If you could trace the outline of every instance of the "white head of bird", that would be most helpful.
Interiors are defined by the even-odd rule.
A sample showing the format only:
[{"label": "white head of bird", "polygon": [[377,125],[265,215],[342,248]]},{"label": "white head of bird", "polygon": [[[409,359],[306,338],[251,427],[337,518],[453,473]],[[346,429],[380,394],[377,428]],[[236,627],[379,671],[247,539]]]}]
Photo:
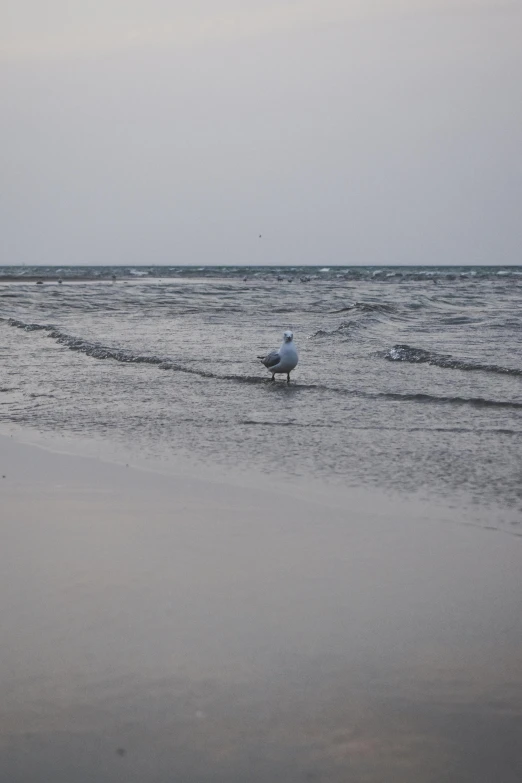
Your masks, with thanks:
[{"label": "white head of bird", "polygon": [[292,342],[293,338],[293,334],[292,331],[288,330],[286,331],[285,331],[283,335],[284,341],[285,343],[289,343]]}]

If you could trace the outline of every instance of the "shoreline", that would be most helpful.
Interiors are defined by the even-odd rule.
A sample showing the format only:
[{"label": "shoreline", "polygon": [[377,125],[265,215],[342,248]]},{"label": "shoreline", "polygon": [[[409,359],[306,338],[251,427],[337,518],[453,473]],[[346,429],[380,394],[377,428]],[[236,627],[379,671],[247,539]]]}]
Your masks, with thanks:
[{"label": "shoreline", "polygon": [[50,451],[0,435],[2,526],[5,544],[0,556],[0,601],[5,639],[0,667],[1,777],[33,783],[42,779],[115,782],[123,776],[129,781],[257,781],[317,779],[342,783],[348,773],[356,779],[397,783],[429,783],[447,777],[467,783],[490,783],[492,771],[505,783],[519,781],[522,769],[517,730],[522,718],[522,631],[518,618],[522,586],[522,550],[517,540],[441,520],[434,508],[403,505],[370,492],[346,493],[344,504],[330,501],[313,486],[286,493],[262,479],[245,482],[191,472],[166,474]]},{"label": "shoreline", "polygon": [[314,500],[335,511],[355,503],[360,507],[369,504],[371,513],[386,517],[388,504],[392,505],[396,515],[408,521],[422,519],[431,524],[474,528],[478,531],[507,535],[518,539],[522,538],[522,530],[518,526],[518,514],[503,506],[470,506],[469,497],[454,495],[446,502],[436,493],[426,495],[409,491],[403,493],[370,485],[346,485],[320,477],[292,474],[280,475],[241,465],[233,468],[228,464],[205,462],[174,452],[166,459],[162,457],[143,456],[128,450],[128,444],[116,443],[106,439],[75,436],[71,433],[53,436],[21,425],[12,423],[0,428],[0,453],[4,442],[10,441],[32,449],[73,459],[88,460],[105,465],[109,471],[111,466],[131,468],[141,474],[156,474],[172,480],[189,481],[194,478],[210,484],[223,484],[241,490],[256,489],[265,493],[276,492],[290,498]]}]

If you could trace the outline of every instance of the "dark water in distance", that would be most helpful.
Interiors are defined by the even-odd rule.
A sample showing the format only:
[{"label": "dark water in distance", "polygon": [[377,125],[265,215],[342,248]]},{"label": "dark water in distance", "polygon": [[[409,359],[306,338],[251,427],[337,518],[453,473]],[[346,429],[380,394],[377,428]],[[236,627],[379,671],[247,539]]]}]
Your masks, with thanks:
[{"label": "dark water in distance", "polygon": [[[470,509],[490,509],[500,525],[504,517],[515,524],[522,506],[522,267],[378,267],[257,268],[251,267],[26,267],[0,268],[0,421],[47,432],[102,438],[156,459],[179,453],[197,460],[285,475],[310,476],[351,486],[365,485],[442,498]],[[291,327],[301,357],[291,385],[268,383],[269,375],[254,357],[280,345],[282,331]],[[25,282],[23,278],[62,278],[65,284]]]},{"label": "dark water in distance", "polygon": [[117,265],[113,266],[54,266],[36,265],[0,266],[0,280],[10,277],[19,278],[61,278],[65,280],[93,279],[120,278],[172,278],[179,277],[191,279],[196,278],[254,278],[269,279],[280,277],[288,282],[299,281],[303,278],[330,280],[364,280],[378,278],[388,281],[398,278],[406,280],[451,280],[461,278],[495,279],[497,277],[522,278],[522,267],[516,266],[466,266],[387,266],[383,267],[365,266],[234,266],[185,266],[181,265],[161,266],[150,265],[134,266]]}]

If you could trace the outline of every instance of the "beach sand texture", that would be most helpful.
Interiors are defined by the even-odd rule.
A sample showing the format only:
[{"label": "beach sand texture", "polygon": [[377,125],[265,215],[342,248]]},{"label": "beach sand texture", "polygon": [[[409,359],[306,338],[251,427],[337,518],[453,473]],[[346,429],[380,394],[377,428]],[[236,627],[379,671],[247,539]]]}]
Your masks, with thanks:
[{"label": "beach sand texture", "polygon": [[284,487],[259,477],[235,482],[194,474],[170,475],[53,452],[0,437],[1,486],[0,615],[2,619],[2,652],[0,658],[0,780],[12,783],[162,782],[303,781],[418,783],[446,781],[518,783],[522,778],[522,629],[520,618],[522,540],[511,534],[468,526],[460,513],[363,491],[327,495],[310,485]]}]

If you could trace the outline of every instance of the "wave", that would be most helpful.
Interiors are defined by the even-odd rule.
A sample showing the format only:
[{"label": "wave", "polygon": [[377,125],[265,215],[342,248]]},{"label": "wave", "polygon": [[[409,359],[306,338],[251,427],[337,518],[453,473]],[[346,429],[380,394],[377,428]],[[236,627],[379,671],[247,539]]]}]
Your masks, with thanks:
[{"label": "wave", "polygon": [[242,419],[238,424],[245,426],[268,427],[289,427],[319,429],[332,429],[337,426],[339,426],[339,422],[333,422],[326,424],[303,422],[290,420],[278,421],[280,420],[273,421]]},{"label": "wave", "polygon": [[397,361],[409,363],[425,363],[445,369],[456,369],[466,371],[478,371],[515,376],[522,376],[522,370],[515,368],[509,368],[497,365],[486,364],[458,359],[448,354],[440,354],[423,349],[410,346],[406,344],[399,344],[390,349],[384,357],[390,361]]},{"label": "wave", "polygon": [[[211,371],[185,366],[169,358],[148,354],[136,354],[130,350],[107,346],[71,335],[50,324],[27,323],[10,317],[7,322],[10,326],[22,329],[29,332],[38,331],[44,331],[59,344],[63,345],[69,349],[99,360],[112,360],[124,363],[143,364],[156,366],[160,369],[180,372],[205,378],[230,381],[247,384],[266,384],[269,379],[264,376],[250,376],[229,374],[225,375],[218,374]],[[313,388],[300,384],[293,384],[292,389]],[[284,384],[277,384],[278,388]]]},{"label": "wave", "polygon": [[311,335],[309,339],[322,338],[331,337],[337,335],[341,335],[347,331],[360,328],[362,324],[354,320],[355,321],[343,321],[339,326],[332,330],[320,329],[315,332]]},{"label": "wave", "polygon": [[411,393],[389,392],[384,392],[368,396],[385,398],[386,399],[400,401],[408,401],[424,403],[464,405],[471,405],[477,407],[507,408],[512,409],[522,410],[522,402],[496,400],[487,398],[477,397],[443,396],[433,395],[426,393]]},{"label": "wave", "polygon": [[[134,353],[130,350],[107,346],[70,335],[50,324],[27,323],[11,318],[6,321],[11,326],[30,332],[35,331],[44,331],[58,343],[70,349],[100,360],[110,359],[118,362],[153,365],[160,369],[180,372],[205,378],[245,384],[266,384],[273,390],[284,390],[293,393],[304,391],[326,392],[345,396],[371,399],[438,404],[470,405],[480,407],[508,408],[522,410],[522,402],[497,400],[477,397],[440,396],[423,393],[379,392],[373,393],[321,384],[294,383],[289,386],[282,383],[271,384],[267,377],[232,374],[221,375],[213,372],[180,364],[167,357]],[[396,348],[410,348],[407,346],[396,346]],[[514,372],[522,374],[519,370]],[[422,349],[412,349],[418,351]]]},{"label": "wave", "polygon": [[43,330],[47,330],[54,329],[54,327],[50,325],[45,325],[34,323],[26,323],[22,321],[12,318],[8,318],[7,322],[10,326],[17,327],[29,332],[32,331]]},{"label": "wave", "polygon": [[349,320],[344,320],[335,328],[330,330],[324,329],[319,329],[311,335],[311,339],[316,338],[329,337],[342,335],[345,331],[360,328],[365,329],[370,327],[375,324],[385,323],[391,320],[403,319],[409,317],[405,315],[400,316],[401,306],[390,303],[378,303],[356,302],[353,304],[344,306],[338,309],[326,311],[330,314],[346,314],[353,317]]},{"label": "wave", "polygon": [[333,314],[337,314],[345,312],[368,313],[392,313],[398,311],[398,306],[390,303],[377,303],[355,302],[354,304],[348,305],[336,310],[330,311]]},{"label": "wave", "polygon": [[[421,392],[377,392],[373,393],[321,384],[300,384],[296,383],[288,387],[284,383],[269,385],[273,389],[283,389],[287,391],[311,391],[328,393],[371,400],[384,400],[396,402],[411,402],[423,404],[445,405],[466,405],[481,408],[492,408],[522,410],[522,402],[476,397],[470,397],[434,395]],[[243,420],[245,424],[268,426],[271,422],[263,422],[251,420]],[[238,376],[218,376],[224,379],[247,380]],[[506,434],[518,434],[518,431],[507,430],[497,430]],[[262,384],[267,382],[261,379]]]},{"label": "wave", "polygon": [[113,359],[121,362],[134,363],[143,363],[160,365],[166,361],[164,358],[148,355],[135,354],[131,351],[123,349],[109,347],[67,334],[50,324],[26,323],[16,319],[11,318],[7,320],[10,326],[22,329],[27,332],[38,331],[44,331],[58,343],[63,345],[72,350],[80,352],[97,359]]},{"label": "wave", "polygon": [[242,419],[238,423],[244,426],[267,427],[291,427],[321,429],[336,429],[343,426],[351,431],[363,431],[423,433],[469,434],[476,435],[491,434],[513,436],[522,436],[522,430],[516,430],[508,428],[492,428],[477,430],[476,428],[464,427],[408,427],[377,425],[351,425],[337,421],[332,421],[327,424],[293,421],[281,421],[277,420],[271,421],[262,420]]}]

